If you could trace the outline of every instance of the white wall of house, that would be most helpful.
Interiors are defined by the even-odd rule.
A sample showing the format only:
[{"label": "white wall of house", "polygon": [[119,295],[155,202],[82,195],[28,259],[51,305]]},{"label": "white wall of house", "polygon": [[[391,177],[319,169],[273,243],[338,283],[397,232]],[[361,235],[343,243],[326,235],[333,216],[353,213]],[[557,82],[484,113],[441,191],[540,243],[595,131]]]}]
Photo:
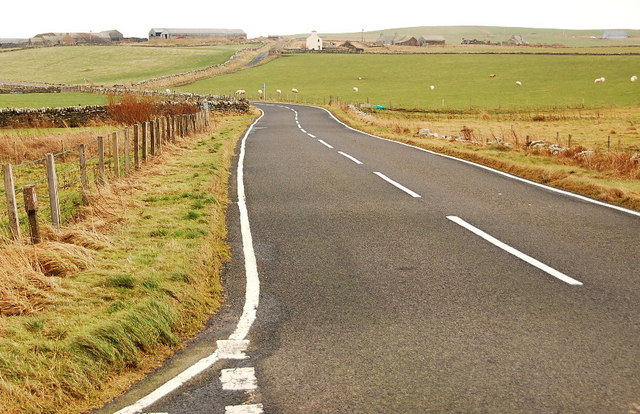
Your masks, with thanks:
[{"label": "white wall of house", "polygon": [[306,48],[310,50],[322,50],[323,48],[323,44],[322,40],[318,35],[316,31],[312,31],[311,35],[307,38],[306,43]]}]

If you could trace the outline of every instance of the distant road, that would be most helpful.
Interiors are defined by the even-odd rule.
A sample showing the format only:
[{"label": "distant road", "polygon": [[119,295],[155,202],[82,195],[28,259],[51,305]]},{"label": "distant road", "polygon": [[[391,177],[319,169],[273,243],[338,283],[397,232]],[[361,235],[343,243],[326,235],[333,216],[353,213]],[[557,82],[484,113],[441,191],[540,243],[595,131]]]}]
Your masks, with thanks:
[{"label": "distant road", "polygon": [[[293,105],[257,104],[266,113],[247,137],[243,173],[247,208],[260,282],[260,301],[255,321],[248,334],[247,360],[223,359],[168,397],[147,408],[145,412],[189,413],[259,412],[278,413],[626,413],[640,408],[640,214],[610,208],[535,186],[486,169],[359,133],[337,122],[323,109]],[[226,275],[233,298],[244,275],[239,229],[230,229],[235,258]],[[239,226],[236,208],[230,208],[230,225]]]}]

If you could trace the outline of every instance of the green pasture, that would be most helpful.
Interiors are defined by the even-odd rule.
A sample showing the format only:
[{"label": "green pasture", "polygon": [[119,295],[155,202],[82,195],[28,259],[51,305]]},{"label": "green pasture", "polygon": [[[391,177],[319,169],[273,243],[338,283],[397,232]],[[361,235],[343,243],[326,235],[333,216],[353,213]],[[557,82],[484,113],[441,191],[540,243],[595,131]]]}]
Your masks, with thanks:
[{"label": "green pasture", "polygon": [[[250,69],[201,81],[179,88],[186,91],[220,94],[234,93],[238,89],[246,89],[248,99],[256,99],[263,84],[267,85],[267,100],[284,99],[319,103],[328,102],[330,96],[338,96],[342,102],[363,102],[396,108],[440,109],[444,110],[478,108],[532,108],[622,106],[640,105],[640,82],[630,83],[631,75],[640,75],[640,56],[508,55],[383,55],[305,54],[301,55],[286,55],[267,64]],[[607,78],[605,83],[595,85],[594,80],[601,77]],[[298,88],[299,94],[295,95],[290,92],[292,88]],[[282,89],[282,96],[276,96],[275,89]],[[515,81],[520,81],[523,86],[517,86]],[[352,87],[357,87],[360,92],[354,92]]]},{"label": "green pasture", "polygon": [[34,93],[30,94],[0,94],[0,108],[7,108],[11,107],[20,108],[62,107],[92,105],[105,105],[107,102],[107,97],[104,95],[97,95],[85,93]]},{"label": "green pasture", "polygon": [[169,74],[179,73],[224,62],[244,45],[221,45],[219,46],[193,47],[146,47],[124,46],[81,46],[53,47],[29,49],[0,54],[0,80],[9,81],[22,81],[77,84],[85,83],[85,78],[97,83],[118,83],[133,82]]}]

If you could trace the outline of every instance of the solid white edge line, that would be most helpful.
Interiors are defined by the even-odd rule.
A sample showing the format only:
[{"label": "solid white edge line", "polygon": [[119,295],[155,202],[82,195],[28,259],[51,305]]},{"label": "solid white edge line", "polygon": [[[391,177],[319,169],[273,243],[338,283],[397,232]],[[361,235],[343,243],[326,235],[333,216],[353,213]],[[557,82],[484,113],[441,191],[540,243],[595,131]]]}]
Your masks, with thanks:
[{"label": "solid white edge line", "polygon": [[494,245],[517,257],[535,267],[568,284],[576,286],[582,286],[583,283],[564,274],[537,260],[506,244],[468,223],[462,219],[456,216],[447,216],[448,219],[477,235]]},{"label": "solid white edge line", "polygon": [[335,121],[349,129],[367,136],[381,140],[387,141],[419,150],[434,155],[454,160],[486,170],[527,184],[541,188],[560,194],[571,197],[594,204],[626,213],[635,216],[640,217],[640,212],[604,202],[554,187],[549,186],[501,171],[481,164],[444,154],[405,143],[384,138],[354,128],[339,120],[335,115],[325,108],[310,106],[316,108],[326,111]]},{"label": "solid white edge line", "polygon": [[[259,280],[255,255],[249,224],[243,177],[243,171],[246,140],[256,124],[264,116],[264,112],[260,109],[261,115],[251,125],[247,130],[242,140],[238,162],[237,173],[238,206],[240,211],[240,216],[243,250],[245,261],[246,283],[246,297],[242,315],[233,333],[229,336],[229,340],[244,340],[255,318],[259,300]],[[134,414],[139,412],[177,389],[189,380],[210,367],[221,358],[217,349],[210,355],[202,359],[165,383],[155,390],[132,405],[123,408],[113,414]]]},{"label": "solid white edge line", "polygon": [[333,149],[334,147],[324,141],[320,139],[318,139],[318,143],[319,142],[329,148]]},{"label": "solid white edge line", "polygon": [[363,163],[354,157],[348,154],[341,151],[338,151],[339,154],[344,156],[345,157],[349,159],[355,163],[359,165],[362,165]]},{"label": "solid white edge line", "polygon": [[415,198],[421,198],[421,195],[418,194],[404,186],[391,179],[385,175],[379,172],[375,172],[373,173],[389,183],[393,185],[399,189],[405,192],[411,196]]}]

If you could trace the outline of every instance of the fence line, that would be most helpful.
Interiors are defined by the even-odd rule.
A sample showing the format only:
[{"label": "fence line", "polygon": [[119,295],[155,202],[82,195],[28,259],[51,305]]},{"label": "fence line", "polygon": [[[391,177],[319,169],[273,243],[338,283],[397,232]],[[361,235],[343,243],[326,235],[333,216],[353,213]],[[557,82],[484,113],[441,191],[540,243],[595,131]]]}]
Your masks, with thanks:
[{"label": "fence line", "polygon": [[[92,141],[81,144],[78,148],[66,150],[56,154],[49,154],[44,158],[17,165],[3,164],[4,191],[0,191],[0,196],[6,199],[6,208],[0,209],[0,237],[22,240],[24,235],[29,235],[29,240],[36,241],[41,238],[37,233],[37,221],[48,221],[55,227],[59,227],[76,213],[77,206],[88,203],[91,189],[104,185],[110,180],[127,175],[138,169],[154,156],[162,153],[162,146],[175,142],[178,136],[182,137],[204,131],[209,125],[209,107],[204,104],[204,109],[194,114],[162,117],[112,133],[108,140],[101,136]],[[132,130],[133,139],[129,138]]]}]

